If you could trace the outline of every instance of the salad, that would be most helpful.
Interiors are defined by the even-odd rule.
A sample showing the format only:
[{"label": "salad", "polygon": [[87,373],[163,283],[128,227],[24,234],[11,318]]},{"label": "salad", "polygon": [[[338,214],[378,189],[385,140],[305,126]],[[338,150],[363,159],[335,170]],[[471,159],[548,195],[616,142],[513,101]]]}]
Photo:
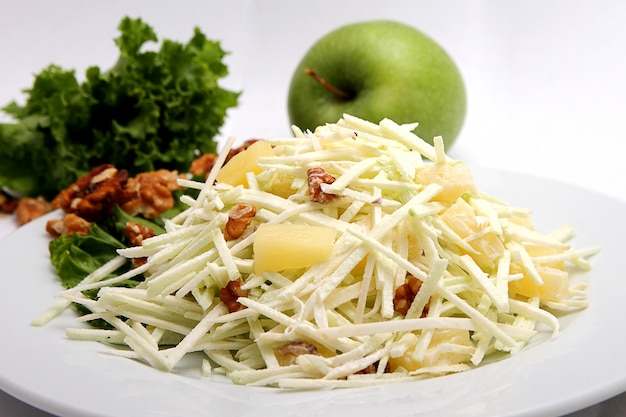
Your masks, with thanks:
[{"label": "salad", "polygon": [[[163,371],[173,371],[186,355],[201,354],[199,365],[204,375],[223,374],[237,384],[299,389],[353,387],[371,384],[392,383],[467,371],[488,360],[517,353],[539,334],[559,335],[559,316],[586,308],[586,284],[573,278],[574,271],[590,269],[589,259],[599,248],[575,248],[570,242],[574,231],[567,225],[545,234],[534,228],[529,209],[515,207],[479,189],[468,166],[447,156],[440,137],[431,145],[410,132],[416,127],[383,120],[378,125],[346,114],[339,122],[304,132],[294,127],[294,137],[257,141],[224,164],[235,138],[229,138],[205,180],[179,178],[178,185],[197,192],[183,194],[179,201],[186,207],[163,223],[164,232],[145,239],[140,245],[117,249],[113,256],[75,285],[63,291],[56,303],[33,322],[41,326],[73,303],[85,311],[79,321],[106,323],[100,328],[85,325],[66,330],[71,339],[99,341],[110,346],[112,353],[144,362]],[[118,272],[131,259],[134,267]],[[137,285],[118,285],[133,280]]]}]

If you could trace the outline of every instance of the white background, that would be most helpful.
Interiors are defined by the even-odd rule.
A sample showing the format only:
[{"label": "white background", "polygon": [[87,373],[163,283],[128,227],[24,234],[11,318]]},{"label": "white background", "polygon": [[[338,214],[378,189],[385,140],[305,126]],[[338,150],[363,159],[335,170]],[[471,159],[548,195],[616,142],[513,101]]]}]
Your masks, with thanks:
[{"label": "white background", "polygon": [[[234,135],[241,139],[290,135],[286,106],[287,89],[293,70],[310,45],[329,30],[349,22],[378,18],[389,18],[412,24],[438,41],[456,61],[465,79],[468,95],[468,114],[461,135],[448,154],[471,164],[522,172],[567,182],[604,193],[626,202],[626,175],[624,171],[624,141],[626,137],[626,2],[614,1],[576,2],[566,1],[399,1],[282,0],[190,1],[69,1],[2,0],[0,7],[0,106],[23,98],[19,90],[32,85],[33,75],[52,62],[75,71],[80,78],[91,64],[106,68],[114,63],[118,53],[112,39],[117,36],[117,25],[123,16],[140,17],[154,27],[159,37],[187,41],[196,25],[210,38],[219,39],[230,54],[226,60],[231,73],[222,85],[242,92],[240,107],[231,112],[221,137]],[[3,416],[20,415],[45,416],[1,394],[0,412]],[[0,237],[14,227],[10,221],[0,219]],[[577,414],[598,415],[601,405]],[[603,213],[589,213],[590,221]],[[625,410],[623,401],[612,404]]]}]

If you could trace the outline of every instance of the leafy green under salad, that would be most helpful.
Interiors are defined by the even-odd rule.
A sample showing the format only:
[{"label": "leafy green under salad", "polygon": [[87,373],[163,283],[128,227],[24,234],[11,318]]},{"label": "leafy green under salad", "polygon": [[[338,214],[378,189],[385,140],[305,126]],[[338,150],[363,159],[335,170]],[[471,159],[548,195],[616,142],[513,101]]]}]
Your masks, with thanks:
[{"label": "leafy green under salad", "polygon": [[87,69],[84,82],[79,82],[74,71],[52,64],[36,75],[33,86],[25,91],[28,95],[24,106],[12,101],[2,109],[15,119],[15,123],[0,124],[0,185],[28,196],[42,196],[50,198],[95,166],[107,162],[127,171],[131,175],[160,168],[186,170],[197,153],[214,152],[216,144],[214,139],[224,122],[228,109],[237,105],[239,93],[222,88],[217,82],[229,73],[223,59],[226,54],[219,42],[210,40],[197,28],[187,44],[164,39],[158,50],[146,50],[145,44],[159,41],[154,30],[140,19],[125,17],[119,25],[120,36],[114,40],[121,53],[116,64],[109,70],[104,71],[94,66]]},{"label": "leafy green under salad", "polygon": [[[123,231],[126,224],[130,222],[149,227],[157,235],[165,232],[163,225],[163,218],[171,217],[182,210],[181,204],[177,203],[173,208],[163,214],[161,218],[147,219],[141,216],[132,216],[116,206],[104,222],[91,224],[87,235],[73,234],[63,234],[50,241],[49,246],[50,259],[62,286],[67,289],[72,288],[80,283],[88,276],[117,258],[117,250],[128,247]],[[110,272],[109,276],[113,277],[128,271],[132,268],[132,262],[128,260],[121,263]],[[142,277],[136,277],[114,284],[120,287],[132,288],[141,282]],[[93,320],[88,322],[95,327],[109,328],[110,326],[103,320]],[[91,299],[97,299],[98,289],[83,291],[84,295]],[[79,304],[74,304],[80,315],[91,312]],[[176,192],[177,202],[182,192]]]},{"label": "leafy green under salad", "polygon": [[54,266],[61,281],[62,286],[66,288],[72,288],[86,276],[116,256],[116,250],[127,246],[122,242],[97,224],[93,224],[86,236],[76,234],[68,235],[62,235],[50,242],[49,249],[51,262]]}]

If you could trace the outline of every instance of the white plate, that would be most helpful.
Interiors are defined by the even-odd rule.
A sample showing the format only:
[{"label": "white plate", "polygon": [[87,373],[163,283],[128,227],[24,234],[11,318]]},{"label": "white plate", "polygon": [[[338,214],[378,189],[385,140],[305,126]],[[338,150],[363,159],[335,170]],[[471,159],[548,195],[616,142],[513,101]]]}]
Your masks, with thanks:
[{"label": "white plate", "polygon": [[12,232],[18,228],[17,222],[15,220],[11,215],[0,213],[0,239]]},{"label": "white plate", "polygon": [[621,270],[626,223],[622,217],[626,210],[623,202],[578,187],[520,174],[488,170],[474,170],[480,188],[519,206],[533,208],[535,221],[540,229],[547,231],[568,222],[578,231],[574,242],[577,247],[600,245],[603,251],[593,259],[594,270],[575,277],[589,281],[590,308],[562,320],[562,332],[557,339],[529,347],[517,355],[464,373],[411,383],[348,390],[295,392],[238,386],[220,380],[202,379],[194,362],[172,374],[160,372],[138,362],[109,355],[102,344],[65,339],[64,328],[76,325],[71,311],[42,328],[32,328],[29,321],[50,305],[53,296],[60,288],[49,263],[44,218],[28,225],[0,241],[0,261],[2,276],[0,295],[0,314],[3,342],[0,346],[0,389],[28,403],[52,413],[68,417],[232,416],[270,415],[275,417],[293,415],[360,417],[388,415],[485,417],[556,416],[575,411],[626,391],[626,363],[623,359],[624,349],[623,319],[626,315],[626,288]]}]

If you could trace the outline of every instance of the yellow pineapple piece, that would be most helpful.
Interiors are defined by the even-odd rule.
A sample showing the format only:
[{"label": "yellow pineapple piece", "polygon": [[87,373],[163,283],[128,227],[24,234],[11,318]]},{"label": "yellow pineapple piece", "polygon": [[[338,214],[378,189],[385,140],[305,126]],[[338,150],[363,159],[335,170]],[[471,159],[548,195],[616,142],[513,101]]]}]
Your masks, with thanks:
[{"label": "yellow pineapple piece", "polygon": [[337,231],[332,228],[299,224],[261,224],[256,231],[253,244],[254,258],[254,270],[257,275],[269,271],[279,271],[309,267],[328,260],[333,249]]},{"label": "yellow pineapple piece", "polygon": [[440,164],[435,163],[426,165],[416,173],[416,182],[420,184],[427,185],[433,183],[443,186],[441,192],[434,197],[433,201],[452,203],[467,192],[475,188],[473,176],[468,166],[460,162]]},{"label": "yellow pineapple piece", "polygon": [[444,222],[458,234],[462,239],[481,230],[478,220],[473,209],[465,200],[459,199],[442,213],[441,217]]},{"label": "yellow pineapple piece", "polygon": [[352,269],[351,273],[356,276],[363,276],[365,271],[366,263],[367,265],[368,256],[366,256]]},{"label": "yellow pineapple piece", "polygon": [[[557,301],[568,297],[569,287],[569,274],[562,269],[556,268],[549,266],[539,265],[535,267],[543,281],[543,285],[538,285],[529,277],[525,273],[523,278],[509,282],[509,291],[527,297],[538,297],[543,301]],[[518,261],[511,262],[511,273],[523,273],[523,269]]]},{"label": "yellow pineapple piece", "polygon": [[[536,244],[525,244],[524,246],[528,254],[532,257],[537,257],[553,255],[562,253],[564,251],[562,249]],[[565,261],[556,261],[555,262],[543,263],[542,266],[549,266],[558,269],[564,270],[565,266]]]},{"label": "yellow pineapple piece", "polygon": [[[442,217],[443,221],[463,239],[483,231],[486,226],[483,222],[479,222],[472,208],[466,201],[460,199],[443,212]],[[470,255],[479,266],[484,270],[492,269],[496,261],[504,252],[504,245],[498,236],[491,232],[487,232],[468,241],[469,246],[477,252],[468,253],[461,249],[461,253]]]},{"label": "yellow pineapple piece", "polygon": [[535,228],[531,218],[526,216],[523,216],[515,215],[508,218],[508,221],[515,224],[526,228],[530,230],[534,230]]},{"label": "yellow pineapple piece", "polygon": [[484,270],[488,270],[494,267],[498,259],[504,254],[504,245],[498,236],[493,233],[489,233],[469,242],[471,247],[478,252],[469,254],[480,267]]},{"label": "yellow pineapple piece", "polygon": [[408,235],[408,254],[407,258],[411,261],[422,260],[424,256],[424,250],[419,239],[412,235]]},{"label": "yellow pineapple piece", "polygon": [[271,187],[268,191],[273,194],[277,195],[283,198],[287,198],[295,193],[297,191],[291,187],[295,177],[291,175],[280,174],[276,174],[271,183]]},{"label": "yellow pineapple piece", "polygon": [[265,141],[257,141],[245,150],[232,157],[220,170],[215,181],[235,186],[242,185],[248,187],[246,176],[247,172],[252,172],[258,174],[263,170],[258,164],[258,158],[264,156],[270,156],[274,155],[271,145]]},{"label": "yellow pineapple piece", "polygon": [[414,346],[407,349],[403,355],[398,357],[389,359],[389,364],[392,372],[396,369],[400,367],[410,372],[426,367],[442,365],[451,365],[463,363],[471,359],[470,353],[443,348],[443,343],[464,346],[473,346],[470,338],[469,331],[461,329],[436,329],[433,333],[432,338],[422,360],[416,360],[414,357]]}]

